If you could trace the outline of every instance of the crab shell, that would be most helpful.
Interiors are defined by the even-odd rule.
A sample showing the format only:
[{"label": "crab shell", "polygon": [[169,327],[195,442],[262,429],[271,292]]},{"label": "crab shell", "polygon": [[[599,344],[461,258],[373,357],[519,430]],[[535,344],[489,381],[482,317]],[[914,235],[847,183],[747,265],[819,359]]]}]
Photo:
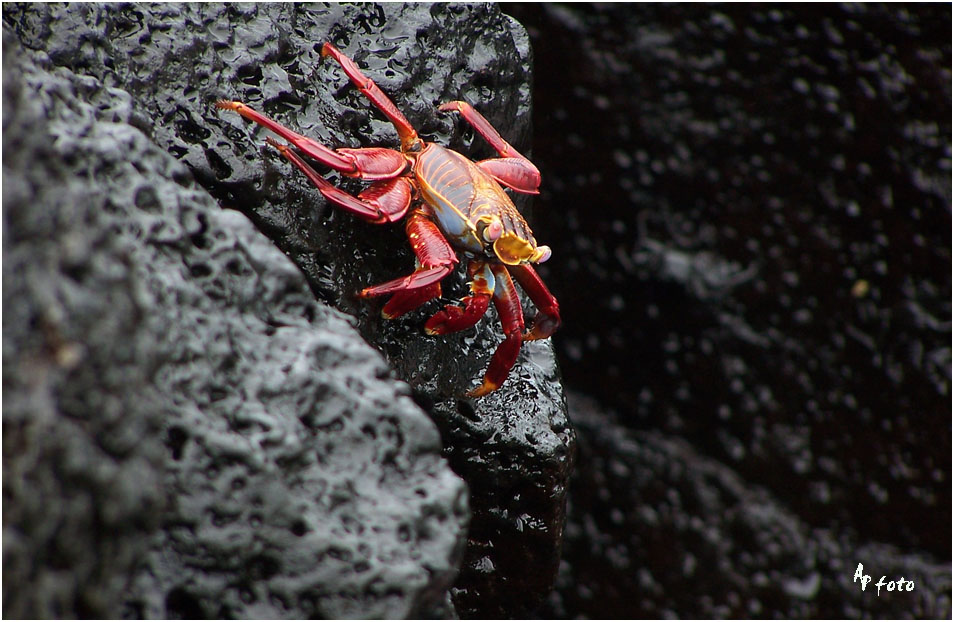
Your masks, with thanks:
[{"label": "crab shell", "polygon": [[510,198],[493,177],[462,155],[434,143],[429,143],[414,159],[413,172],[422,196],[441,230],[457,249],[476,255],[486,255],[508,265],[544,262],[550,257],[551,252],[548,246],[538,246],[527,223]]}]

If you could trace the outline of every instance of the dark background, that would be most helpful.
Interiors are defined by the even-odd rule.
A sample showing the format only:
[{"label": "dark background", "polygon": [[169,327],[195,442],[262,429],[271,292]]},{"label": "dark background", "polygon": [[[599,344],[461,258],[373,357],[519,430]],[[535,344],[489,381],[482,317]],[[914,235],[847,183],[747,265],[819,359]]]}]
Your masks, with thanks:
[{"label": "dark background", "polygon": [[[764,492],[807,530],[822,530],[845,543],[845,552],[872,541],[948,564],[951,551],[950,285],[951,281],[951,14],[949,5],[835,6],[579,5],[523,4],[503,7],[528,28],[534,50],[534,159],[544,175],[543,192],[533,205],[536,239],[553,246],[554,258],[540,270],[561,301],[565,322],[555,341],[582,445],[577,482],[571,490],[571,520],[596,530],[568,528],[564,590],[571,605],[556,612],[596,615],[659,615],[664,609],[626,609],[641,589],[617,594],[600,586],[614,571],[603,537],[647,556],[637,561],[653,571],[671,551],[656,551],[600,514],[633,510],[590,491],[612,487],[593,471],[610,446],[585,441],[609,423],[646,443],[646,432],[686,442],[698,458],[711,458],[742,479],[744,488]],[[727,604],[730,616],[757,613]],[[595,595],[574,587],[590,579]]]}]

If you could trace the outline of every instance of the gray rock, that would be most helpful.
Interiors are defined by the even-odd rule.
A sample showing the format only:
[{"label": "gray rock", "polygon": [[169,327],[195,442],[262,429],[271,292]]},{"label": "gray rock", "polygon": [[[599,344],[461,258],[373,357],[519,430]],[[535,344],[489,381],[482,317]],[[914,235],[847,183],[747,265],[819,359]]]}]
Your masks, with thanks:
[{"label": "gray rock", "polygon": [[[158,335],[169,322],[165,315],[149,315],[148,293],[130,264],[129,241],[109,230],[120,224],[109,214],[110,196],[95,189],[88,178],[104,158],[72,153],[73,131],[88,131],[93,127],[89,104],[76,101],[90,84],[45,75],[26,60],[22,49],[4,31],[3,48],[3,602],[4,617],[64,618],[116,614],[124,589],[138,562],[148,551],[147,538],[157,529],[165,500],[163,486],[162,399],[152,381],[157,369]],[[113,125],[116,136],[89,142],[121,154],[122,127]],[[114,98],[103,88],[94,88],[102,101]],[[43,80],[59,82],[57,88],[41,88]]]},{"label": "gray rock", "polygon": [[418,616],[442,607],[459,565],[469,513],[466,488],[441,457],[439,433],[402,384],[391,379],[385,360],[362,340],[345,315],[315,302],[300,271],[238,212],[221,210],[204,190],[193,185],[189,171],[132,125],[133,97],[97,78],[55,66],[43,53],[27,53],[4,32],[4,351],[4,615],[14,617],[119,617],[353,617]]},{"label": "gray rock", "polygon": [[[328,146],[396,146],[394,130],[347,82],[334,64],[320,62],[320,43],[330,39],[355,59],[395,101],[423,136],[479,158],[492,152],[469,128],[435,109],[443,100],[466,99],[474,103],[515,147],[525,150],[530,132],[529,44],[522,28],[492,5],[386,5],[287,6],[283,5],[145,5],[56,7],[39,5],[4,7],[4,17],[27,47],[47,52],[52,63],[121,88],[131,96],[129,121],[184,164],[221,205],[242,211],[302,270],[314,296],[353,316],[359,332],[385,355],[395,374],[412,385],[414,399],[429,412],[443,434],[445,456],[471,487],[472,524],[464,566],[453,592],[459,615],[517,615],[530,610],[550,591],[559,555],[566,489],[574,443],[551,344],[526,344],[511,377],[496,394],[475,402],[460,397],[479,380],[501,335],[493,311],[474,329],[438,339],[423,335],[423,321],[446,301],[434,302],[398,321],[386,322],[379,317],[380,303],[359,300],[353,295],[363,287],[410,272],[414,262],[400,226],[374,227],[329,207],[311,185],[274,152],[261,147],[265,133],[232,114],[212,109],[219,98],[241,99]],[[235,610],[210,609],[206,584],[175,590],[177,610],[203,615],[236,615]],[[359,394],[388,373],[371,365],[347,364]],[[341,612],[315,594],[303,604],[292,603],[280,618],[309,609],[328,615]],[[259,381],[234,370],[230,379],[241,395],[257,389]],[[445,280],[445,294],[450,300],[464,294],[463,274]],[[193,276],[207,281],[215,267],[200,261]],[[310,386],[288,387],[285,400],[297,400]],[[173,444],[190,445],[188,426],[182,426]],[[354,192],[361,186],[332,174],[329,179]],[[346,392],[331,394],[348,413]],[[154,615],[155,606],[145,603],[137,612]],[[441,585],[444,576],[439,563],[433,585]],[[336,425],[333,416],[314,425]],[[417,604],[399,611],[422,613]],[[227,519],[238,531],[241,518]],[[446,526],[449,541],[458,527]],[[220,582],[235,580],[226,571]],[[458,514],[447,520],[459,526]],[[377,431],[378,441],[391,436]]]}]

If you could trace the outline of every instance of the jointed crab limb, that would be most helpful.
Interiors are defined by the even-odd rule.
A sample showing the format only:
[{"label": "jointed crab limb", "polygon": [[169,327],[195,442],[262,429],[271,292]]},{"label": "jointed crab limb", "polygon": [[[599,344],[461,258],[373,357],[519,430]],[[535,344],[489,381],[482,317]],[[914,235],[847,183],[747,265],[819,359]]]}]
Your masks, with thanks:
[{"label": "jointed crab limb", "polygon": [[452,101],[439,106],[440,111],[456,111],[497,151],[501,158],[484,160],[476,163],[481,168],[503,184],[519,192],[537,195],[541,179],[540,172],[533,163],[522,155],[501,137],[499,133],[487,120],[468,103],[464,101]]},{"label": "jointed crab limb", "polygon": [[513,266],[507,266],[508,270],[531,299],[538,310],[531,329],[522,337],[526,341],[541,339],[551,336],[558,328],[561,322],[558,302],[548,289],[532,266],[524,264]]},{"label": "jointed crab limb", "polygon": [[463,299],[464,306],[449,305],[429,318],[425,325],[425,332],[434,335],[445,334],[466,329],[476,324],[486,311],[495,288],[495,279],[489,265],[482,261],[472,260],[468,265],[468,271],[472,280],[470,284],[471,294]]},{"label": "jointed crab limb", "polygon": [[407,276],[366,288],[359,293],[362,298],[419,289],[434,285],[450,273],[458,260],[455,252],[436,226],[421,209],[415,209],[409,215],[406,225],[406,233],[420,265],[415,272]]},{"label": "jointed crab limb", "polygon": [[478,161],[476,164],[502,184],[518,192],[529,194],[539,194],[539,188],[541,177],[539,172],[530,161],[522,158],[498,158]]},{"label": "jointed crab limb", "polygon": [[379,216],[372,222],[379,223],[388,222],[392,223],[401,220],[405,215],[410,206],[413,193],[413,186],[407,178],[401,177],[395,179],[376,182],[372,184],[358,195],[357,199],[364,204],[369,204],[378,210]]},{"label": "jointed crab limb", "polygon": [[381,314],[385,319],[394,319],[417,308],[432,299],[439,297],[441,294],[441,286],[439,282],[432,285],[420,288],[396,292],[391,297],[382,309]]},{"label": "jointed crab limb", "polygon": [[345,73],[359,90],[363,94],[391,121],[399,135],[403,150],[407,150],[412,146],[421,142],[414,128],[402,113],[374,82],[365,76],[357,66],[355,62],[346,56],[330,43],[324,43],[320,54],[324,57],[330,56],[340,64]]},{"label": "jointed crab limb", "polygon": [[484,117],[466,101],[452,101],[441,105],[437,108],[442,111],[457,111],[503,158],[524,158],[519,152],[506,142],[488,120]]},{"label": "jointed crab limb", "polygon": [[328,200],[357,216],[374,223],[393,222],[403,217],[410,205],[412,197],[412,184],[408,179],[403,177],[375,182],[356,197],[340,189],[326,180],[288,146],[269,138],[265,141],[274,147],[287,159],[300,169]]},{"label": "jointed crab limb", "polygon": [[494,353],[480,386],[466,394],[471,397],[480,397],[497,389],[507,377],[517,358],[521,346],[524,323],[522,308],[515,288],[507,270],[502,265],[494,265],[492,268],[496,282],[493,300],[505,334],[505,339]]},{"label": "jointed crab limb", "polygon": [[391,179],[406,172],[408,168],[408,160],[399,152],[391,149],[380,147],[356,148],[342,148],[335,150],[336,154],[353,158],[357,168],[355,172],[342,172],[343,175],[370,181]]},{"label": "jointed crab limb", "polygon": [[361,290],[359,297],[372,297],[422,288],[436,284],[451,272],[452,265],[440,265],[442,266],[426,267],[422,266],[416,269],[412,274]]},{"label": "jointed crab limb", "polygon": [[[361,176],[359,158],[353,153],[341,152],[330,149],[311,139],[294,132],[241,102],[221,100],[214,105],[218,108],[235,111],[242,116],[261,125],[289,142],[307,156],[344,174],[354,176]],[[399,175],[407,166],[401,153],[383,149],[379,151],[389,151],[394,155],[378,154],[365,154],[364,164],[367,168],[370,164],[367,160],[378,160],[374,164],[371,178],[382,179]]]},{"label": "jointed crab limb", "polygon": [[333,150],[307,137],[301,135],[291,130],[240,102],[221,100],[214,105],[221,109],[233,110],[242,116],[261,125],[286,140],[307,156],[347,176],[370,180],[391,179],[404,173],[409,165],[402,153],[390,149],[377,147],[353,149],[345,148]]}]

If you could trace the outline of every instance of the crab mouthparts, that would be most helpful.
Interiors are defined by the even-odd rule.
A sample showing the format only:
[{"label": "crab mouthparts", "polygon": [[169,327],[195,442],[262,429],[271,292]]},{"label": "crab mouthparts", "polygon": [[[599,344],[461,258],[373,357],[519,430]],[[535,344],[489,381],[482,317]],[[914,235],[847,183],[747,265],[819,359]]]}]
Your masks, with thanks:
[{"label": "crab mouthparts", "polygon": [[493,246],[494,252],[501,262],[508,265],[517,265],[523,263],[542,263],[551,257],[551,249],[547,246],[535,247],[532,243],[514,234],[503,234],[495,241]]}]

